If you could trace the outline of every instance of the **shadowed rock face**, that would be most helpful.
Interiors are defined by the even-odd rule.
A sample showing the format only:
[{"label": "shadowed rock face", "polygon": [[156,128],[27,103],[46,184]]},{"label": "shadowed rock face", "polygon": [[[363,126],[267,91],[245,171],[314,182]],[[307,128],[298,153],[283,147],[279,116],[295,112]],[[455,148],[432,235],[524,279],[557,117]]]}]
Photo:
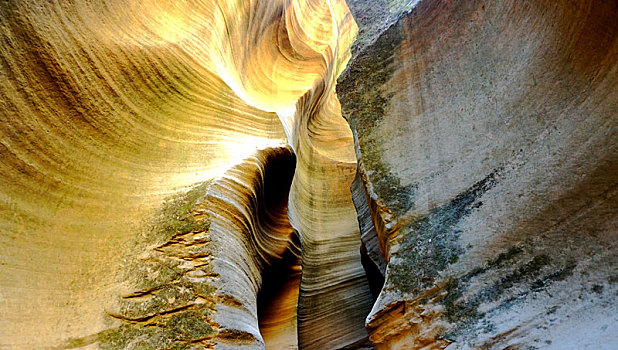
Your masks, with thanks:
[{"label": "shadowed rock face", "polygon": [[[371,341],[379,348],[449,347],[514,348],[614,348],[618,342],[616,325],[617,211],[616,191],[618,163],[617,134],[618,7],[616,1],[526,1],[425,1],[421,2],[359,53],[340,80],[337,89],[343,112],[355,134],[360,171],[353,189],[366,251],[387,279],[367,321]],[[367,6],[368,2],[350,1],[352,11]]]},{"label": "shadowed rock face", "polygon": [[356,348],[614,348],[616,340],[616,217],[618,4],[614,1],[367,1],[359,0],[193,1],[129,0],[51,1],[0,1],[0,316],[0,348],[202,349],[281,348],[323,349]]}]

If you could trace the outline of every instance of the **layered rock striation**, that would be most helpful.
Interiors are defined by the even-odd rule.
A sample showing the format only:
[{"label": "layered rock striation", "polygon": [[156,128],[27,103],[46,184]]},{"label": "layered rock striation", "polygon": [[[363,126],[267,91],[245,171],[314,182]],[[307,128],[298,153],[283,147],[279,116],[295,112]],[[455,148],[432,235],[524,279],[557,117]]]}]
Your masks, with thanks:
[{"label": "layered rock striation", "polygon": [[[73,339],[68,345],[95,340],[103,348],[200,348],[216,346],[220,348],[265,347],[258,323],[258,291],[264,286],[263,276],[268,269],[285,259],[298,269],[300,252],[296,231],[291,227],[287,218],[287,201],[295,164],[294,153],[288,148],[264,149],[227,171],[222,177],[194,188],[186,194],[168,201],[149,232],[142,237],[140,242],[142,254],[129,260],[124,280],[133,288],[132,292],[121,297],[113,311],[107,311],[110,316],[120,321],[120,326],[101,332],[95,338]],[[296,328],[289,327],[267,338],[272,342],[289,341],[288,347],[295,346]],[[296,300],[289,298],[279,301],[288,303],[278,315],[277,320],[294,320],[296,315]],[[295,294],[292,289],[281,292]],[[293,284],[289,288],[299,287]]]},{"label": "layered rock striation", "polygon": [[[345,65],[357,27],[344,1],[195,1],[65,1],[2,2],[0,8],[3,24],[0,30],[2,152],[1,289],[2,311],[0,346],[14,348],[94,345],[118,347],[190,345],[199,346],[264,346],[257,314],[264,315],[262,330],[276,344],[284,343],[308,348],[341,347],[367,339],[363,321],[371,306],[371,297],[360,259],[358,226],[349,188],[356,170],[352,133],[341,115],[334,89],[336,78]],[[214,178],[209,190],[220,198],[194,208],[207,212],[209,230],[188,231],[172,225],[171,237],[161,238],[153,227],[163,199]],[[290,209],[274,208],[254,193],[262,193],[265,187],[288,194],[285,179],[268,186],[258,171],[289,176],[289,167],[265,162],[256,171],[250,158],[257,149],[288,144],[295,154],[296,170],[289,189]],[[299,291],[283,292],[289,302],[256,306],[263,277],[281,254],[290,270],[291,286],[300,284]],[[287,310],[280,320],[267,318],[271,308]],[[143,257],[145,275],[137,273],[131,261]],[[302,277],[299,283],[298,250],[289,246],[302,246]],[[197,246],[206,248],[205,256],[192,255]],[[218,255],[212,252],[212,243],[229,254]],[[197,329],[188,326],[198,319],[204,327]],[[298,332],[296,328],[296,301],[298,305]],[[291,222],[282,228],[281,217]],[[275,325],[286,324],[284,332]]]},{"label": "layered rock striation", "polygon": [[612,348],[616,346],[617,211],[618,7],[615,1],[374,1],[356,0],[196,1],[112,0],[42,1],[0,2],[0,219],[0,347],[10,349],[53,348],[156,349],[160,348],[383,349],[446,348]]}]

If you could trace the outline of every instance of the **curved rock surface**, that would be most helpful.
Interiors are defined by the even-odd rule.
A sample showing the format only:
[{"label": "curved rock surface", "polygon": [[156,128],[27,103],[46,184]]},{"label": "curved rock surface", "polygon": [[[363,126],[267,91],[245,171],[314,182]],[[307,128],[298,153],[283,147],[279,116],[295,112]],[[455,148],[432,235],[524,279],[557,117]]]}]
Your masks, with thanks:
[{"label": "curved rock surface", "polygon": [[[109,314],[128,322],[155,321],[154,314],[125,314],[127,305],[116,303],[120,294],[140,302],[153,296],[125,275],[132,259],[144,255],[154,263],[147,278],[156,278],[164,270],[175,276],[201,273],[222,275],[212,287],[231,298],[231,307],[217,298],[216,316],[209,295],[201,295],[209,315],[194,315],[214,327],[230,328],[229,339],[245,339],[248,345],[261,346],[256,300],[262,277],[260,273],[289,243],[290,226],[284,230],[287,237],[262,241],[251,224],[268,226],[268,205],[246,194],[259,189],[261,178],[242,165],[218,180],[222,217],[210,222],[208,240],[222,239],[220,244],[239,256],[198,263],[199,269],[185,262],[168,270],[164,264],[181,261],[194,244],[205,245],[199,232],[184,232],[170,242],[152,238],[151,222],[164,198],[201,182],[220,177],[230,166],[250,157],[257,149],[288,144],[293,147],[298,163],[290,192],[290,220],[303,246],[299,321],[300,345],[307,348],[340,347],[366,339],[364,319],[372,303],[360,260],[358,227],[349,189],[356,167],[352,135],[341,114],[334,91],[335,79],[345,65],[357,28],[344,1],[194,1],[63,1],[1,2],[0,14],[5,21],[0,29],[2,160],[0,164],[2,219],[0,345],[11,348],[75,346],[94,342],[115,326]],[[172,245],[174,252],[148,250],[154,242]],[[162,287],[172,304],[188,302]],[[295,316],[296,308],[285,303],[281,306]],[[153,242],[144,245],[142,237],[151,237]],[[276,216],[287,216],[287,211],[276,211]],[[164,332],[157,341],[173,335]],[[296,333],[294,322],[288,332]],[[138,346],[129,341],[124,347]],[[207,327],[201,330],[212,337]]]},{"label": "curved rock surface", "polygon": [[0,1],[0,316],[0,349],[50,348],[221,348],[319,349],[390,348],[612,348],[616,346],[617,201],[618,5],[615,1],[508,1],[366,0],[182,1],[158,0]]},{"label": "curved rock surface", "polygon": [[[379,348],[591,348],[613,349],[618,343],[616,296],[617,243],[618,125],[618,8],[616,2],[588,1],[442,1],[424,0],[358,54],[337,87],[344,114],[355,132],[360,173],[353,188],[365,245],[374,266],[384,270],[386,281],[367,321],[370,339]],[[351,1],[352,12],[363,10],[370,2]]]},{"label": "curved rock surface", "polygon": [[[262,276],[266,270],[286,257],[297,264],[290,267],[298,269],[300,252],[295,230],[289,224],[286,210],[289,190],[294,172],[294,155],[289,148],[264,149],[227,171],[222,177],[195,187],[186,194],[167,201],[150,231],[144,234],[139,243],[143,253],[136,257],[129,257],[123,279],[133,291],[122,296],[108,314],[120,323],[91,337],[73,339],[64,344],[68,347],[95,342],[103,349],[132,348],[207,348],[215,346],[219,348],[264,348],[264,341],[258,325],[258,291],[264,284]],[[287,320],[296,317],[296,300],[283,299],[284,304],[277,319]],[[296,339],[296,327],[280,329],[278,333],[267,338],[270,342],[281,344],[281,340]],[[292,284],[281,293],[292,293],[299,286]]]}]

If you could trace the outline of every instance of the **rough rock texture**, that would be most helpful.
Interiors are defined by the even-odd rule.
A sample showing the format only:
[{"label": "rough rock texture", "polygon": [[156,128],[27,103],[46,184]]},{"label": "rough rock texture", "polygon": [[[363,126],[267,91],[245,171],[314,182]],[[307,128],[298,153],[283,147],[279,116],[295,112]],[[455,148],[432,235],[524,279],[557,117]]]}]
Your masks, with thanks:
[{"label": "rough rock texture", "polygon": [[[130,258],[123,279],[132,291],[122,296],[117,305],[107,313],[122,324],[99,333],[95,336],[71,339],[65,346],[97,344],[104,349],[133,348],[172,348],[195,349],[216,346],[220,348],[265,347],[258,323],[258,291],[263,284],[262,275],[264,271],[287,256],[292,256],[298,267],[300,253],[295,232],[289,224],[286,211],[289,189],[294,172],[294,155],[289,148],[264,149],[226,172],[222,177],[194,188],[185,195],[166,202],[152,228],[141,237],[142,255]],[[296,340],[296,328],[292,327],[271,336],[271,341]],[[279,302],[291,303],[284,310],[292,315],[279,314],[279,319],[296,319],[296,300],[284,299]],[[291,284],[292,292],[299,286]],[[282,288],[282,293],[291,292]]]},{"label": "rough rock texture", "polygon": [[409,12],[420,0],[404,0],[400,1],[386,0],[376,0],[372,1],[360,0],[347,0],[351,12],[359,28],[356,38],[352,46],[352,55],[354,59],[368,46],[375,42],[378,37],[401,17],[405,12]]},{"label": "rough rock texture", "polygon": [[[444,1],[424,0],[357,55],[337,86],[343,112],[354,131],[360,170],[353,191],[368,256],[381,271],[383,258],[387,263],[385,284],[366,322],[371,340],[379,348],[532,348],[615,348],[618,344],[618,309],[616,305],[618,257],[617,203],[618,165],[618,3],[614,1]],[[350,1],[351,9],[372,3]],[[374,228],[366,223],[369,214]]]}]

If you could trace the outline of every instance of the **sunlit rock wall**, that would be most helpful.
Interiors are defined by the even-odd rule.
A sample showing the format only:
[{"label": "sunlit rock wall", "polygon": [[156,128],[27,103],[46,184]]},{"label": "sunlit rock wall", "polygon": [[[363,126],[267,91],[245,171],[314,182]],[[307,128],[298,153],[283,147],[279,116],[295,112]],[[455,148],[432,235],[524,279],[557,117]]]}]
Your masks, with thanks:
[{"label": "sunlit rock wall", "polygon": [[616,217],[618,4],[614,1],[514,1],[360,0],[190,1],[132,0],[0,1],[0,349],[52,348],[291,348],[314,349],[365,348],[616,348],[617,221]]},{"label": "sunlit rock wall", "polygon": [[52,346],[67,338],[86,336],[106,328],[106,310],[118,291],[116,276],[123,268],[125,255],[140,254],[131,250],[133,241],[155,208],[160,206],[163,198],[194,183],[222,173],[225,168],[251,154],[256,147],[283,144],[285,137],[276,115],[258,110],[244,102],[207,66],[198,62],[190,50],[203,51],[203,47],[188,46],[184,51],[170,35],[174,34],[173,20],[180,21],[181,9],[145,7],[117,2],[41,2],[2,2],[0,92],[1,174],[0,297],[1,301],[0,344],[6,348],[26,348]]},{"label": "sunlit rock wall", "polygon": [[[618,4],[614,1],[443,1],[425,0],[358,52],[336,87],[344,114],[354,131],[360,172],[353,188],[366,250],[377,271],[384,270],[386,281],[367,321],[370,338],[377,348],[495,348],[614,349],[618,343],[618,310],[616,306],[618,255],[617,211],[618,155]],[[352,13],[368,11],[373,1],[349,1]]]},{"label": "sunlit rock wall", "polygon": [[[139,342],[118,343],[112,331],[121,324],[159,318],[142,312],[132,316],[116,302],[121,295],[139,301],[154,294],[130,284],[130,261],[150,252],[142,239],[152,233],[152,223],[165,198],[213,179],[265,147],[290,145],[296,156],[296,170],[289,195],[292,204],[286,213],[303,246],[298,318],[298,345],[307,348],[336,348],[366,340],[364,320],[371,307],[371,297],[360,261],[360,236],[349,189],[357,167],[350,128],[342,117],[334,90],[336,78],[346,64],[357,27],[344,1],[97,1],[3,1],[0,5],[0,126],[0,217],[0,348],[24,348],[90,346],[135,347]],[[227,288],[240,294],[238,303],[226,298],[249,322],[231,325],[226,339],[243,341],[249,346],[262,346],[254,295],[260,287],[262,260],[254,256],[236,282],[240,285],[220,285],[217,292]],[[226,312],[211,306],[207,295],[191,301],[162,293],[169,298],[156,314],[168,314],[165,307],[197,300],[206,307],[203,314],[190,314],[208,323],[195,334],[211,338]],[[206,244],[198,230],[184,233],[172,245],[183,252],[155,251],[149,279],[156,279],[169,259],[183,258],[193,244]],[[184,325],[182,317],[175,328],[161,320],[162,332],[151,339],[165,345]],[[192,269],[184,265],[167,271],[177,276],[205,271],[224,263],[225,259]],[[213,225],[208,230],[238,235],[237,226]],[[241,196],[245,187],[227,184],[232,188],[223,201]],[[217,343],[189,337],[174,338],[213,347]],[[249,242],[224,243],[233,252]],[[243,180],[242,171],[232,176],[242,184]],[[281,254],[279,247],[266,256]],[[245,188],[259,188],[253,182]],[[215,305],[226,305],[217,298]]]},{"label": "sunlit rock wall", "polygon": [[[258,292],[263,285],[263,274],[271,266],[287,258],[298,264],[300,254],[295,231],[289,224],[286,210],[289,190],[294,172],[294,156],[290,148],[270,148],[257,152],[229,170],[219,178],[196,186],[187,193],[166,201],[149,231],[141,235],[135,249],[142,254],[127,258],[123,279],[128,291],[117,298],[116,304],[106,311],[117,325],[91,336],[70,339],[64,343],[66,347],[95,344],[104,349],[169,348],[201,349],[216,346],[220,348],[264,348],[265,339],[292,347],[296,345],[296,328],[276,328],[277,334],[263,337],[258,322]],[[274,321],[294,319],[296,315],[296,300],[288,299],[277,300],[287,306]]]}]

